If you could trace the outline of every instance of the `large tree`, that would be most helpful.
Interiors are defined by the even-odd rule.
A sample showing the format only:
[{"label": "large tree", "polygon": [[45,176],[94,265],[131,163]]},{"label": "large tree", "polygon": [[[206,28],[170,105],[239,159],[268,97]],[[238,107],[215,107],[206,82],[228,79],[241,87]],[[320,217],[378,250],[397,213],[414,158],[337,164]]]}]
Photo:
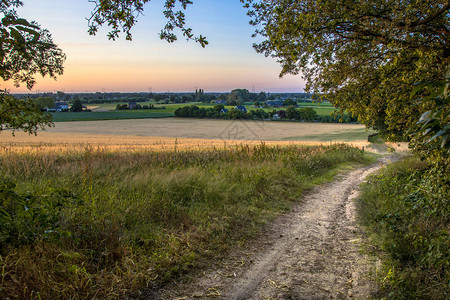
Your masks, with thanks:
[{"label": "large tree", "polygon": [[35,82],[34,75],[37,73],[43,76],[47,75],[53,78],[63,73],[63,63],[66,57],[53,41],[51,35],[46,29],[42,29],[35,21],[30,22],[18,16],[14,9],[22,5],[22,1],[14,0],[0,0],[0,12],[2,15],[0,26],[0,59],[1,65],[0,72],[0,76],[4,81],[13,80],[16,86],[25,83],[30,90]]},{"label": "large tree", "polygon": [[273,0],[253,1],[245,1],[252,4],[249,14],[252,18],[251,23],[257,27],[255,34],[263,37],[264,41],[254,46],[258,52],[277,58],[282,67],[281,75],[302,73],[306,79],[308,89],[332,102],[335,106],[359,116],[360,120],[366,125],[382,132],[394,139],[409,138],[406,134],[421,126],[426,137],[425,143],[438,134],[435,140],[448,148],[448,98],[444,88],[448,82],[449,62],[449,14],[450,2],[441,0],[404,1],[372,0],[367,1],[333,0],[302,1],[298,0]]},{"label": "large tree", "polygon": [[[13,80],[15,85],[18,86],[23,83],[30,89],[32,88],[35,83],[34,75],[37,73],[43,76],[47,75],[53,78],[63,73],[63,63],[65,59],[64,53],[53,42],[50,34],[47,30],[43,29],[35,22],[30,22],[17,16],[15,9],[23,4],[17,0],[0,0],[0,13],[2,14],[0,25],[0,76],[4,81]],[[19,129],[31,133],[36,133],[38,126],[51,125],[51,116],[47,114],[42,113],[38,105],[32,101],[28,99],[23,100],[17,99],[7,93],[5,89],[0,92],[0,132],[4,129]]]}]

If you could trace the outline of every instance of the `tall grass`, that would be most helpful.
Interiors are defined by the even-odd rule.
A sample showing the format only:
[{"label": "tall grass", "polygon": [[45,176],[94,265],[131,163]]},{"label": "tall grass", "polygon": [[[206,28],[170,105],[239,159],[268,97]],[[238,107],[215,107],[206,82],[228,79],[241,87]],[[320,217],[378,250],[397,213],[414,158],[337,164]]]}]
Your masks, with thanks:
[{"label": "tall grass", "polygon": [[383,266],[378,278],[381,284],[382,288],[378,297],[393,299],[449,299],[450,285],[450,271],[449,204],[448,173],[441,174],[436,178],[431,177],[435,174],[427,163],[412,157],[396,163],[386,168],[380,173],[371,177],[369,181],[363,185],[361,197],[358,204],[358,209],[361,220],[367,227],[371,237],[371,244],[378,250],[376,254],[381,254]]},{"label": "tall grass", "polygon": [[134,151],[111,151],[105,148],[88,147],[57,152],[39,151],[21,152],[4,149],[0,156],[0,171],[3,176],[0,186],[1,207],[0,256],[1,281],[0,298],[119,298],[145,288],[155,289],[168,280],[202,264],[205,259],[224,254],[229,248],[240,244],[256,233],[261,226],[289,207],[292,202],[297,201],[304,190],[319,182],[330,179],[335,169],[344,163],[368,161],[360,150],[343,145],[312,147],[269,147],[262,144],[258,146],[239,146],[215,150],[162,152],[138,150]]}]

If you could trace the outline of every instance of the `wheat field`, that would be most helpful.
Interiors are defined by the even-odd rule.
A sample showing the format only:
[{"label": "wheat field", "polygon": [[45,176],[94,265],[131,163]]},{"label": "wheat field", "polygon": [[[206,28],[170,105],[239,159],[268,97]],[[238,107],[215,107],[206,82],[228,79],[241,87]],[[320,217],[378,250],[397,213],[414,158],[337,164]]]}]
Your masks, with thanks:
[{"label": "wheat field", "polygon": [[119,120],[103,121],[62,122],[56,123],[54,127],[39,131],[36,136],[16,131],[13,137],[9,131],[0,132],[0,144],[4,149],[19,148],[23,151],[36,147],[53,149],[91,145],[105,147],[112,149],[138,149],[171,150],[202,149],[214,147],[229,147],[243,144],[254,145],[263,142],[267,145],[311,145],[339,143],[345,143],[360,147],[368,144],[367,137],[371,132],[365,130],[364,125],[354,124],[342,124],[320,123],[246,121],[181,119],[168,118],[168,119]]}]

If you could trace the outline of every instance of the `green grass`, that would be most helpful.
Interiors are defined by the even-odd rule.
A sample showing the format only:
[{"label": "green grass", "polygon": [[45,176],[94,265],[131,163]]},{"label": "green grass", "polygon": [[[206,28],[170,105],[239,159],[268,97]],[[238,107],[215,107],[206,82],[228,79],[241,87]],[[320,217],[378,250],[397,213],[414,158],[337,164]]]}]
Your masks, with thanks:
[{"label": "green grass", "polygon": [[0,180],[1,212],[0,246],[1,298],[121,298],[147,287],[157,287],[201,265],[207,260],[220,256],[255,235],[261,227],[296,202],[305,189],[332,178],[338,168],[349,163],[366,162],[367,158],[360,150],[343,145],[312,147],[270,147],[262,145],[258,146],[238,146],[220,150],[159,152],[133,150],[116,152],[90,147],[60,152],[37,151],[29,153],[17,153],[8,148],[0,154],[0,173],[10,179]]},{"label": "green grass", "polygon": [[173,117],[173,113],[165,110],[154,109],[150,110],[142,110],[120,111],[113,111],[73,112],[62,112],[52,113],[53,121],[56,122],[81,121],[106,120],[134,119],[157,118]]},{"label": "green grass", "polygon": [[[206,104],[198,102],[200,103],[161,104],[155,104],[155,109],[149,110],[127,110],[117,111],[115,110],[117,103],[98,104],[92,104],[92,106],[99,106],[90,112],[82,112],[76,113],[70,112],[60,113],[62,112],[52,113],[54,123],[55,122],[82,121],[105,120],[134,119],[159,118],[173,117],[176,109],[188,105],[195,105],[201,108],[211,108],[215,106],[215,104]],[[312,107],[316,110],[317,114],[322,116],[331,115],[335,109],[331,104],[327,103],[317,104],[319,103],[299,103],[299,107]],[[264,108],[267,113],[274,109],[279,110],[284,108]],[[247,110],[258,109],[252,105],[247,106]],[[137,104],[146,105],[152,102],[140,102]],[[231,109],[235,106],[224,106],[228,109]],[[119,104],[126,104],[124,102]]]},{"label": "green grass", "polygon": [[450,269],[449,207],[448,200],[450,196],[445,174],[434,175],[427,163],[416,158],[408,158],[387,167],[378,174],[371,177],[367,183],[362,186],[361,198],[358,202],[358,212],[361,222],[365,225],[370,236],[369,248],[373,249],[375,254],[383,260],[382,268],[377,275],[381,288],[376,298],[401,299],[449,299],[450,287]]}]

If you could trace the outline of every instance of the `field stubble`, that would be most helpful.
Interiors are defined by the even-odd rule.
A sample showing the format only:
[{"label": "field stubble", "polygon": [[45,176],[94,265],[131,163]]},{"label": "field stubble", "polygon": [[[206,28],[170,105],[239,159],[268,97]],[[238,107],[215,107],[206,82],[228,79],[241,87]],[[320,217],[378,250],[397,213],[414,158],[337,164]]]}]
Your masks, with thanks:
[{"label": "field stubble", "polygon": [[104,146],[112,149],[139,148],[162,150],[201,149],[223,147],[242,144],[255,145],[259,144],[263,141],[266,145],[313,145],[338,143],[345,143],[360,147],[367,145],[367,137],[372,131],[365,131],[364,125],[348,124],[302,123],[294,122],[267,122],[219,120],[172,119],[119,120],[109,121],[89,121],[56,123],[55,127],[40,131],[36,137],[20,132],[16,132],[14,138],[6,131],[0,134],[0,145],[4,146],[13,145],[21,146],[25,149],[36,147],[54,149],[86,144]]}]

